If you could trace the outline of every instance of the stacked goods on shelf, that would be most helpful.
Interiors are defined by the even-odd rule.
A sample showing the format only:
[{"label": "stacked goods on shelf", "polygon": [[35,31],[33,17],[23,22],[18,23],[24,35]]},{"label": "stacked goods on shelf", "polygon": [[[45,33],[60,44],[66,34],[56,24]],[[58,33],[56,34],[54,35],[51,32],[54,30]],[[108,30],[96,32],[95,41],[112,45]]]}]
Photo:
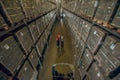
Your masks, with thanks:
[{"label": "stacked goods on shelf", "polygon": [[33,49],[33,50],[30,54],[29,58],[35,68],[37,67],[39,59],[39,57],[36,51]]},{"label": "stacked goods on shelf", "polygon": [[[66,12],[66,14],[68,14],[66,19],[69,19],[68,24],[67,22],[68,28],[71,32],[73,34],[70,34],[74,37],[72,39],[73,43],[72,43],[75,48],[75,56],[74,56],[75,58],[74,63],[76,64],[76,68],[79,64],[79,60],[78,62],[79,58],[79,52],[80,54],[79,49],[80,51],[79,47],[80,43],[79,44],[80,36],[79,38],[80,34],[77,29],[78,27],[79,29],[79,24],[78,26],[79,22],[79,18],[78,18],[71,14]],[[73,20],[77,21],[77,25],[76,22],[75,24]]]},{"label": "stacked goods on shelf", "polygon": [[111,1],[105,0],[100,0],[99,3],[99,4],[95,18],[103,22],[108,22],[111,15],[114,7],[117,1],[118,0],[109,0]]},{"label": "stacked goods on shelf", "polygon": [[[77,7],[75,7],[75,12],[78,14],[82,13],[81,12],[81,7],[82,9],[81,4],[82,6],[82,0],[78,0],[80,1],[77,1]],[[79,6],[78,7],[78,5],[79,5]]]},{"label": "stacked goods on shelf", "polygon": [[16,34],[19,40],[25,51],[29,52],[30,51],[32,46],[33,46],[33,42],[31,36],[30,37],[30,32],[28,30],[27,26],[17,32]]},{"label": "stacked goods on shelf", "polygon": [[42,17],[36,21],[36,24],[38,28],[39,34],[41,34],[45,27],[44,24],[44,18]]},{"label": "stacked goods on shelf", "polygon": [[37,46],[39,50],[40,54],[39,53],[40,57],[42,55],[42,51],[44,47],[44,45],[42,39],[40,39],[37,44]]},{"label": "stacked goods on shelf", "polygon": [[81,3],[80,8],[81,6],[80,11],[81,14],[86,14],[87,12],[87,6],[89,5],[86,6],[88,0],[82,0]]},{"label": "stacked goods on shelf", "polygon": [[120,28],[120,22],[119,24],[120,20],[120,7],[119,7],[117,12],[113,20],[112,25],[116,26]]},{"label": "stacked goods on shelf", "polygon": [[3,6],[6,10],[8,14],[9,17],[10,15],[10,19],[11,18],[13,23],[17,23],[23,19],[24,19],[24,15],[22,10],[21,7],[21,6],[18,0],[1,0],[4,6]]},{"label": "stacked goods on shelf", "polygon": [[93,60],[93,59],[92,55],[88,49],[86,49],[84,53],[83,54],[83,55],[80,60],[79,68],[81,77],[82,78],[85,76],[86,72]]},{"label": "stacked goods on shelf", "polygon": [[63,1],[63,4],[65,8],[70,9],[74,11],[75,11],[75,10],[77,6],[77,2],[74,0],[70,1]]},{"label": "stacked goods on shelf", "polygon": [[[93,17],[93,15],[96,5],[97,7],[98,2],[95,0],[90,1],[92,0],[83,0],[77,1],[78,0],[74,1],[70,1],[65,3],[64,1],[65,7],[65,8],[70,9],[73,11],[74,11],[79,14],[83,14],[88,16]],[[71,5],[72,5],[72,6],[71,7]]]},{"label": "stacked goods on shelf", "polygon": [[[80,73],[79,73],[76,71],[76,76],[78,77],[80,75],[81,78],[78,78],[77,80],[82,78],[83,80],[119,80],[120,76],[119,74],[112,79],[110,79],[111,74],[112,76],[119,72],[117,71],[120,66],[120,61],[119,63],[120,58],[119,51],[120,46],[119,45],[120,40],[112,36],[107,36],[108,32],[105,32],[108,30],[101,29],[101,25],[100,27],[95,25],[91,26],[90,23],[87,22],[81,19],[80,19],[78,24],[77,19],[77,15],[75,15],[74,14],[67,12],[70,10],[71,11],[75,13],[75,14],[78,13],[79,16],[81,12],[81,14],[83,17],[82,13],[86,15],[84,16],[88,16],[93,17],[94,10],[97,9],[97,12],[95,16],[96,19],[101,22],[105,22],[105,23],[109,21],[111,16],[112,17],[115,13],[114,14],[113,10],[115,7],[117,0],[109,0],[111,1],[105,0],[86,0],[79,0],[78,7],[76,13],[73,8],[70,8],[70,3],[71,1],[66,2],[65,7],[68,11],[64,11],[66,15],[65,18],[65,19],[68,24],[74,38],[73,41],[76,46],[74,46],[76,51],[75,58],[75,62],[74,62],[76,70],[78,70],[79,70]],[[117,26],[119,29],[119,14],[120,6],[113,20],[112,25]],[[86,52],[90,54],[92,56],[90,57],[89,58],[87,53],[85,57],[85,54]],[[87,32],[86,24],[88,28],[89,27]],[[86,51],[86,47],[87,47],[87,49],[89,52]],[[78,34],[79,36],[81,38],[78,38]],[[71,3],[73,6],[74,4]],[[78,11],[79,8],[80,11]],[[85,47],[81,47],[84,46],[86,46]],[[98,10],[97,8],[98,6]],[[83,49],[83,53],[82,51]],[[80,26],[77,26],[78,25]],[[91,30],[90,29],[91,27]]]},{"label": "stacked goods on shelf", "polygon": [[9,37],[4,40],[5,41],[0,42],[0,63],[5,66],[8,70],[11,70],[9,71],[13,74],[15,74],[18,68],[21,64],[23,62],[24,58],[25,57],[23,53],[19,47],[17,43],[14,39],[13,37]]},{"label": "stacked goods on shelf", "polygon": [[52,3],[45,1],[40,1],[39,8],[41,10],[38,10],[42,13],[43,13],[52,9],[55,8],[55,4],[54,6]]},{"label": "stacked goods on shelf", "polygon": [[33,77],[34,73],[34,70],[28,61],[26,61],[19,73],[18,76],[19,80],[35,80],[33,79],[34,75]]},{"label": "stacked goods on shelf", "polygon": [[87,74],[87,76],[88,80],[108,80],[103,77],[103,73],[101,73],[96,63],[93,63],[90,69]]},{"label": "stacked goods on shelf", "polygon": [[[120,61],[119,63],[120,57],[119,53],[120,49],[119,50],[120,46],[120,42],[119,39],[116,38],[112,36],[107,36],[104,42],[104,43],[100,49],[97,53],[95,57],[96,61],[97,61],[99,66],[101,70],[102,71],[103,71],[104,76],[108,76],[109,75],[111,71],[113,71],[120,66]],[[114,79],[117,80],[119,79]]]},{"label": "stacked goods on shelf", "polygon": [[89,22],[83,21],[82,27],[83,25],[81,33],[82,34],[81,37],[84,42],[86,42],[89,32],[90,28],[91,28],[91,24]]},{"label": "stacked goods on shelf", "polygon": [[55,3],[56,3],[56,0],[48,0]]},{"label": "stacked goods on shelf", "polygon": [[36,10],[36,5],[35,1],[31,0],[23,0],[22,3],[23,6],[25,10],[26,15],[27,13],[26,17],[30,17],[29,18],[33,17],[38,16],[39,13],[37,9]]},{"label": "stacked goods on shelf", "polygon": [[84,5],[88,7],[87,8],[86,7],[87,11],[86,15],[92,17],[93,17],[93,16],[95,9],[98,5],[98,1],[96,0],[88,0],[90,1],[87,0],[86,5]]},{"label": "stacked goods on shelf", "polygon": [[93,26],[87,41],[87,45],[90,50],[91,50],[92,54],[94,54],[98,48],[102,41],[105,35],[105,32],[102,30],[94,26]]},{"label": "stacked goods on shelf", "polygon": [[[42,33],[44,29],[45,29],[44,33],[42,34],[42,36],[40,37],[40,40],[38,41],[37,46],[38,47],[39,51],[41,53],[40,55],[42,55],[42,52],[44,48],[44,45],[46,44],[48,36],[49,35],[50,31],[51,30],[52,26],[53,23],[51,23],[51,22],[54,22],[55,19],[52,20],[52,21],[50,22],[50,21],[47,21],[45,23],[44,18],[41,18],[42,20],[39,20],[37,22],[38,23],[38,27],[39,27],[40,33]],[[51,15],[49,15],[49,17],[46,18],[50,18],[50,20],[53,18],[53,12],[50,13],[49,14],[52,14],[52,16]],[[47,24],[46,26],[43,25],[43,22],[44,22],[44,24],[46,23]],[[50,24],[48,25],[49,22]],[[48,16],[48,15],[47,15]],[[41,21],[41,22],[40,21]],[[48,26],[48,27],[47,26]],[[47,27],[47,28],[46,27]],[[46,29],[45,28],[46,28]]]},{"label": "stacked goods on shelf", "polygon": [[31,23],[29,26],[29,28],[33,36],[34,40],[34,41],[38,40],[40,34],[39,33],[37,27],[35,23]]}]

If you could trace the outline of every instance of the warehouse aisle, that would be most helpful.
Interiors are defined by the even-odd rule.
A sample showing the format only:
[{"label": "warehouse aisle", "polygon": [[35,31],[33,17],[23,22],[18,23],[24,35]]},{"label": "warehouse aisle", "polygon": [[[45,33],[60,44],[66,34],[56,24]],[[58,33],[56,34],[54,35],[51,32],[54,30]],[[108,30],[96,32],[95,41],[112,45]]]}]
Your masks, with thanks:
[{"label": "warehouse aisle", "polygon": [[[45,57],[42,70],[40,71],[39,80],[52,80],[52,70],[51,72],[52,68],[52,65],[56,63],[71,63],[72,65],[73,61],[73,54],[74,56],[72,49],[73,49],[72,46],[71,36],[70,36],[69,32],[62,21],[63,20],[56,22],[54,25],[53,33],[52,34],[51,38],[49,42],[49,44]],[[64,41],[65,43],[64,50],[58,52],[57,50],[56,43],[56,35],[59,34],[60,34],[64,36]]]}]

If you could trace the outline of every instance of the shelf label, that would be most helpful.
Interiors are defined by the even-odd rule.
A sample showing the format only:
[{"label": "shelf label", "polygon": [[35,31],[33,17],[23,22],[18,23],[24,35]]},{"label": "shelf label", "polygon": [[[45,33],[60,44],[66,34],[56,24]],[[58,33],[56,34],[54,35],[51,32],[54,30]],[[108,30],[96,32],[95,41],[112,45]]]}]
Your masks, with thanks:
[{"label": "shelf label", "polygon": [[4,47],[7,51],[9,48],[10,48],[8,44],[5,44]]},{"label": "shelf label", "polygon": [[24,35],[21,31],[20,34],[22,37]]},{"label": "shelf label", "polygon": [[97,7],[98,5],[98,1],[95,1],[94,7]]},{"label": "shelf label", "polygon": [[113,43],[110,47],[112,50],[116,47],[115,43],[114,45]]},{"label": "shelf label", "polygon": [[94,31],[94,35],[98,34],[97,33],[97,31]]}]

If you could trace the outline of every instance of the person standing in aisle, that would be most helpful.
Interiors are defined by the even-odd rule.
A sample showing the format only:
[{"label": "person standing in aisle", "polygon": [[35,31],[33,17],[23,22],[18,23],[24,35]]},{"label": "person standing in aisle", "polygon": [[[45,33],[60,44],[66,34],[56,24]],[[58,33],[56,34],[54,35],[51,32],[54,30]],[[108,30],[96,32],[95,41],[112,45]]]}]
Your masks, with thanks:
[{"label": "person standing in aisle", "polygon": [[61,48],[65,47],[64,46],[64,40],[62,34],[61,36]]},{"label": "person standing in aisle", "polygon": [[56,38],[57,49],[58,48],[60,47],[60,39],[61,37],[59,33]]}]

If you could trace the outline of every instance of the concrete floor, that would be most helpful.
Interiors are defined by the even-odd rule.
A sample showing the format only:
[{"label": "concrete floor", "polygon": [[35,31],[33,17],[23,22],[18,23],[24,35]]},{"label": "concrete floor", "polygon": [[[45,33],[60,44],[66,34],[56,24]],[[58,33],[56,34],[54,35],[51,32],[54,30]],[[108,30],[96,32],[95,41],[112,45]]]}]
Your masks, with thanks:
[{"label": "concrete floor", "polygon": [[[57,21],[54,25],[53,33],[52,34],[51,39],[50,39],[48,48],[46,52],[46,54],[44,60],[43,67],[40,72],[39,79],[40,80],[52,80],[52,65],[56,63],[68,63],[73,64],[73,58],[74,54],[73,54],[74,52],[73,51],[71,37],[70,33],[62,21]],[[57,49],[56,42],[56,38],[57,34],[59,34],[63,35],[64,39],[64,50],[60,51]]]}]

